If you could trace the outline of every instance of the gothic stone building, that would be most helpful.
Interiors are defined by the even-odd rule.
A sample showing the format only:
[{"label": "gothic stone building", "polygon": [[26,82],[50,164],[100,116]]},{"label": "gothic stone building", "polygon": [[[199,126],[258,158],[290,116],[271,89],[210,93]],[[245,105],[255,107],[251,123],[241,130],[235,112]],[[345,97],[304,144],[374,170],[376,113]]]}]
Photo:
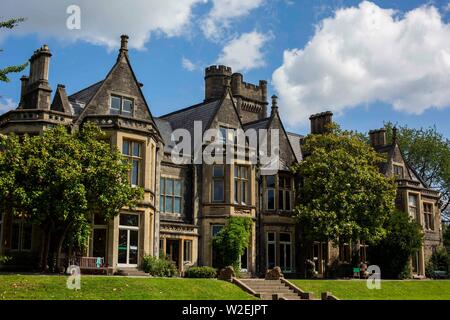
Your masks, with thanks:
[{"label": "gothic stone building", "polygon": [[[122,36],[121,47],[116,62],[104,79],[72,95],[67,95],[65,85],[58,85],[53,98],[48,76],[51,54],[47,46],[37,49],[30,60],[30,75],[22,77],[20,103],[17,108],[0,116],[0,134],[38,134],[59,124],[76,130],[86,122],[94,122],[106,132],[112,145],[117,147],[132,164],[130,183],[145,189],[145,197],[134,210],[125,209],[112,221],[105,223],[93,216],[91,235],[85,257],[104,257],[105,265],[114,270],[139,267],[144,256],[165,254],[175,263],[181,272],[190,266],[197,265],[214,266],[216,257],[212,240],[225,224],[228,217],[250,217],[254,222],[248,247],[241,260],[241,268],[254,276],[279,265],[286,275],[303,276],[305,259],[313,260],[320,275],[327,275],[327,270],[334,261],[348,262],[353,250],[360,250],[363,260],[367,259],[364,245],[346,245],[336,248],[327,243],[315,243],[312,247],[300,249],[298,232],[292,216],[298,178],[292,175],[289,169],[293,163],[302,161],[301,141],[303,136],[286,131],[278,112],[277,97],[273,97],[269,112],[267,81],[260,81],[258,85],[244,82],[243,76],[224,66],[212,66],[205,70],[205,98],[203,102],[157,118],[152,115],[130,62],[127,36]],[[174,146],[171,136],[176,129],[185,129],[193,135],[213,128],[227,134],[234,129],[279,129],[280,169],[272,175],[262,175],[260,166],[249,161],[250,148],[245,148],[245,157],[230,164],[180,164],[172,161],[171,152]],[[424,275],[425,262],[435,248],[441,244],[441,227],[437,193],[429,188],[404,160],[397,144],[387,145],[384,130],[371,132],[372,145],[376,150],[387,155],[387,162],[380,168],[387,176],[397,176],[398,192],[397,206],[410,214],[425,227],[425,247],[412,259],[415,274]],[[0,253],[14,257],[14,263],[30,266],[40,252],[41,236],[39,228],[22,219],[5,214],[0,214]],[[327,123],[332,121],[332,113],[323,113],[311,117],[311,133],[321,133]]]}]

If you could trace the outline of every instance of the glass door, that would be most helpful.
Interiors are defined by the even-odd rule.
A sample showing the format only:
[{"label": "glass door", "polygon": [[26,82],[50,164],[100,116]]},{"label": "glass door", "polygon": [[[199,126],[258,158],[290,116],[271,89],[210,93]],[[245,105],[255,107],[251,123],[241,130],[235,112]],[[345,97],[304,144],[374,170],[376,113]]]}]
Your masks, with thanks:
[{"label": "glass door", "polygon": [[139,247],[139,215],[121,214],[120,219],[119,233],[118,246],[118,262],[119,266],[130,267],[137,267],[138,263]]}]

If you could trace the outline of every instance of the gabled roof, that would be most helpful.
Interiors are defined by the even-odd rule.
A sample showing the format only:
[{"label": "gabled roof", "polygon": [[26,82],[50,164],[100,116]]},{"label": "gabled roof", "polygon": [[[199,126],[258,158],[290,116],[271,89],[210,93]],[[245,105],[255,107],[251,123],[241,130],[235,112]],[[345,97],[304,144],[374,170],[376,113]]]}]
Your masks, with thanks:
[{"label": "gabled roof", "polygon": [[289,141],[290,142],[295,155],[298,161],[302,161],[303,159],[303,157],[301,147],[301,141],[304,137],[301,135],[294,133],[290,132],[287,132],[287,134]]},{"label": "gabled roof", "polygon": [[174,142],[171,141],[171,135],[173,131],[172,127],[170,123],[170,122],[160,118],[154,118],[155,123],[160,133],[164,143],[164,151],[166,152],[170,152],[174,146]]}]

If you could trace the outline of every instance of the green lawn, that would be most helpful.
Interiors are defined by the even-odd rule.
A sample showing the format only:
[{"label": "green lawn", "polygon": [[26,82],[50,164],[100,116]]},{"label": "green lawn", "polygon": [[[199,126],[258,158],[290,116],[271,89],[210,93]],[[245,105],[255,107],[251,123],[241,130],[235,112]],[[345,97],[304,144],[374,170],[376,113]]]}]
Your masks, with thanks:
[{"label": "green lawn", "polygon": [[366,285],[366,281],[356,280],[292,280],[293,283],[305,291],[312,292],[320,299],[320,293],[328,291],[340,299],[345,300],[450,300],[450,281],[446,280],[439,281],[437,280],[422,280],[400,281],[391,281],[385,280],[381,281],[381,290],[369,290]]},{"label": "green lawn", "polygon": [[81,276],[81,291],[68,290],[66,286],[67,276],[15,275],[0,275],[0,300],[32,299],[43,300],[53,299],[76,300],[123,300],[127,299],[144,300],[244,300],[256,299],[234,285],[226,282],[212,279],[171,279],[149,278],[137,278],[94,276]]}]

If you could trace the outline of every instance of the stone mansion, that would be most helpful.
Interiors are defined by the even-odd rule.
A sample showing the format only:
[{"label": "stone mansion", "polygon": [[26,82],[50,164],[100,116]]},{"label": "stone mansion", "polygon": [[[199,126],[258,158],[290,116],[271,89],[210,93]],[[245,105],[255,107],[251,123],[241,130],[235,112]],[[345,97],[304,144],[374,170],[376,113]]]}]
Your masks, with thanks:
[{"label": "stone mansion", "polygon": [[[107,134],[110,140],[132,164],[129,182],[144,189],[145,197],[134,210],[125,209],[114,219],[106,224],[93,217],[91,237],[85,253],[86,257],[102,257],[108,267],[116,270],[126,268],[139,268],[144,256],[166,254],[181,271],[193,265],[215,266],[215,255],[212,240],[225,224],[228,216],[251,217],[254,222],[248,247],[241,259],[241,268],[252,275],[260,275],[278,265],[286,275],[303,276],[306,258],[315,262],[317,272],[325,277],[332,262],[350,262],[352,252],[359,249],[361,260],[367,260],[367,245],[351,244],[335,247],[328,243],[315,243],[309,248],[301,247],[295,220],[292,216],[298,178],[292,175],[289,169],[293,163],[302,161],[302,136],[285,130],[278,110],[277,99],[274,95],[269,103],[267,81],[260,81],[257,85],[245,82],[242,74],[232,72],[231,68],[223,66],[212,66],[205,69],[205,98],[201,103],[158,117],[153,117],[130,62],[127,36],[123,36],[117,60],[104,79],[78,92],[68,95],[64,85],[58,84],[54,93],[49,82],[49,67],[52,54],[46,45],[36,50],[30,59],[30,74],[21,78],[20,102],[17,108],[0,116],[0,134],[37,134],[56,125],[78,128],[88,121],[98,124]],[[182,127],[193,134],[195,121],[202,121],[203,129],[279,129],[280,167],[274,175],[261,175],[260,168],[245,157],[230,164],[176,164],[171,159],[172,147],[171,132]],[[438,202],[439,194],[428,187],[403,158],[397,143],[387,144],[385,130],[370,131],[371,142],[375,150],[388,156],[380,169],[387,175],[396,177],[398,188],[396,206],[421,223],[424,229],[425,239],[423,249],[412,259],[412,267],[415,274],[422,277],[425,273],[425,263],[435,249],[442,244],[442,229]],[[26,221],[0,213],[0,254],[17,257],[14,261],[29,266],[40,251],[41,241],[40,229]],[[321,134],[326,124],[332,122],[332,113],[327,112],[311,116],[311,134]]]}]

